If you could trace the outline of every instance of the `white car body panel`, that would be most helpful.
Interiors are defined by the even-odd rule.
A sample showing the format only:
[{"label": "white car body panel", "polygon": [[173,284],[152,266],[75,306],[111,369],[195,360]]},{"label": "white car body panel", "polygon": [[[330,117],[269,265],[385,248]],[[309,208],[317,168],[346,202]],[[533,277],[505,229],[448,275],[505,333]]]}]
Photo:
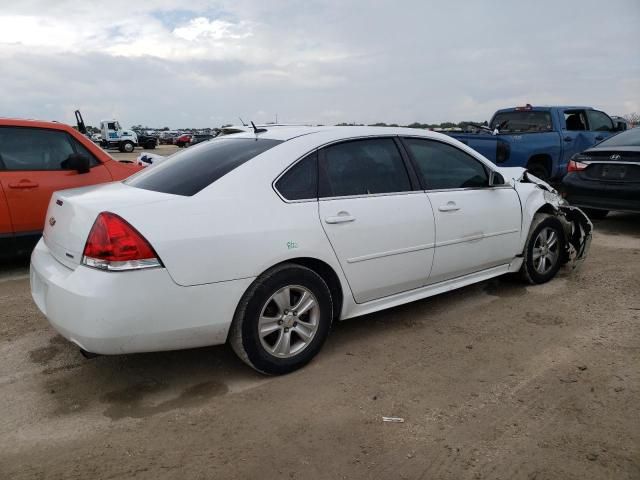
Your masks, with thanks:
[{"label": "white car body panel", "polygon": [[519,245],[521,236],[521,210],[518,195],[512,186],[492,188],[428,192],[432,204],[436,221],[436,250],[433,269],[430,278],[430,282],[439,282],[510,262],[522,250]]},{"label": "white car body panel", "polygon": [[[309,259],[322,262],[335,273],[343,296],[338,318],[345,319],[413,301],[520,269],[521,255],[534,214],[543,207],[558,210],[563,201],[546,186],[524,180],[524,169],[500,168],[456,140],[437,133],[397,128],[353,127],[279,127],[258,135],[284,142],[234,169],[193,196],[172,195],[115,183],[54,193],[47,216],[57,221],[46,225],[43,238],[32,254],[32,292],[36,304],[59,332],[86,350],[98,353],[121,353],[173,349],[224,343],[235,311],[244,292],[259,275],[281,262]],[[420,190],[402,193],[288,202],[274,189],[275,180],[297,160],[326,145],[348,139],[401,135],[435,139],[463,150],[505,178],[507,184],[492,188],[424,192]],[[165,267],[121,273],[99,271],[80,264],[84,245],[95,218],[103,211],[116,213],[137,229],[151,244]],[[344,211],[356,219],[352,222],[326,222],[339,215]],[[237,133],[233,138],[255,138],[254,133]],[[453,201],[459,210],[439,211]],[[171,158],[153,169],[169,166]],[[196,152],[200,144],[187,150]]]},{"label": "white car body panel", "polygon": [[423,192],[406,193],[352,198],[324,199],[319,202],[320,220],[346,275],[356,301],[360,303],[421,287],[427,283],[432,264],[435,232],[432,209],[428,199]]}]

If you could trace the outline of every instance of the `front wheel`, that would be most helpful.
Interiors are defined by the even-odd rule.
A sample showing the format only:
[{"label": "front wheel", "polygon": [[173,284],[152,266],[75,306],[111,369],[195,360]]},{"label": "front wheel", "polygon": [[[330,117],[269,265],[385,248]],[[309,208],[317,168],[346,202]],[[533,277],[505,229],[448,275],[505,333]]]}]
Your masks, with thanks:
[{"label": "front wheel", "polygon": [[521,273],[526,282],[533,284],[540,284],[551,280],[557,273],[563,261],[565,254],[565,244],[564,231],[561,223],[557,218],[547,215],[539,215],[534,218],[524,252],[524,261],[521,269]]},{"label": "front wheel", "polygon": [[246,363],[259,372],[273,375],[289,373],[307,364],[320,350],[329,333],[333,314],[332,300],[329,288],[322,278],[312,270],[295,264],[283,264],[268,271],[255,280],[243,297],[237,308],[229,335],[229,341],[236,354]]},{"label": "front wheel", "polygon": [[122,144],[121,143],[120,151],[124,153],[124,152],[129,153],[133,152],[135,147],[133,143],[129,141],[127,141]]}]

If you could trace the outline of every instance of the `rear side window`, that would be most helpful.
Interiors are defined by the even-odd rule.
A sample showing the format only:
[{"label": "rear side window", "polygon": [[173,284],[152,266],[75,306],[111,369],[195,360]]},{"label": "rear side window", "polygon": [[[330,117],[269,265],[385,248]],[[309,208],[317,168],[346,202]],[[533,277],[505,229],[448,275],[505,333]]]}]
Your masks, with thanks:
[{"label": "rear side window", "polygon": [[62,164],[74,151],[66,132],[46,129],[18,127],[0,127],[0,169],[17,171],[22,170],[42,170],[46,171],[57,170],[63,170]]},{"label": "rear side window", "polygon": [[323,149],[324,156],[320,156],[320,174],[319,197],[332,197],[400,192],[411,191],[411,186],[408,174],[403,160],[393,139],[389,138],[370,139],[350,141],[330,146]]},{"label": "rear side window", "polygon": [[485,168],[480,162],[461,150],[448,144],[436,141],[412,138],[407,138],[403,140],[413,159],[424,184],[428,190],[471,188],[480,188],[488,186],[488,176]]},{"label": "rear side window", "polygon": [[286,200],[298,200],[317,199],[318,175],[317,152],[313,152],[298,162],[285,173],[275,184],[276,189]]},{"label": "rear side window", "polygon": [[550,112],[546,111],[512,111],[510,112],[501,112],[496,114],[493,119],[491,125],[491,129],[498,129],[500,133],[517,132],[521,133],[534,132],[542,132],[551,131],[552,127],[552,122]]},{"label": "rear side window", "polygon": [[129,178],[124,183],[134,187],[165,193],[188,196],[194,195],[220,178],[239,166],[282,142],[278,140],[243,138],[224,138],[201,143],[173,155],[166,161],[156,166],[148,168]]}]

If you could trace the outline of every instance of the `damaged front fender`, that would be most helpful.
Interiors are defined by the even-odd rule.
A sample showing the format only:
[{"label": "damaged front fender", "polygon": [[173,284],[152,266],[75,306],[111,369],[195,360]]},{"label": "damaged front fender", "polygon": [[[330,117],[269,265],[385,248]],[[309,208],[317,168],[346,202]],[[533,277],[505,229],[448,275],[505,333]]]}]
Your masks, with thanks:
[{"label": "damaged front fender", "polygon": [[571,264],[572,268],[577,268],[584,260],[589,250],[593,231],[593,225],[585,213],[578,208],[568,205],[559,205],[557,215],[562,223],[565,230],[567,263]]}]

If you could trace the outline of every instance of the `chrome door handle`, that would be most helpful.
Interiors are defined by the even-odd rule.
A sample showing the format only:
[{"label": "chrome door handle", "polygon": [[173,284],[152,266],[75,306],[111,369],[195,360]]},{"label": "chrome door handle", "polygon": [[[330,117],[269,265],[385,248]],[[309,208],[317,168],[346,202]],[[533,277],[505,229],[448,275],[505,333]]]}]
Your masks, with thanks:
[{"label": "chrome door handle", "polygon": [[439,211],[443,212],[456,211],[460,210],[460,206],[459,208],[455,203],[456,202],[448,202],[448,203],[439,207]]},{"label": "chrome door handle", "polygon": [[325,222],[328,224],[333,224],[346,223],[355,221],[355,217],[354,217],[350,215],[346,212],[340,212],[335,216],[333,216],[325,217]]}]

